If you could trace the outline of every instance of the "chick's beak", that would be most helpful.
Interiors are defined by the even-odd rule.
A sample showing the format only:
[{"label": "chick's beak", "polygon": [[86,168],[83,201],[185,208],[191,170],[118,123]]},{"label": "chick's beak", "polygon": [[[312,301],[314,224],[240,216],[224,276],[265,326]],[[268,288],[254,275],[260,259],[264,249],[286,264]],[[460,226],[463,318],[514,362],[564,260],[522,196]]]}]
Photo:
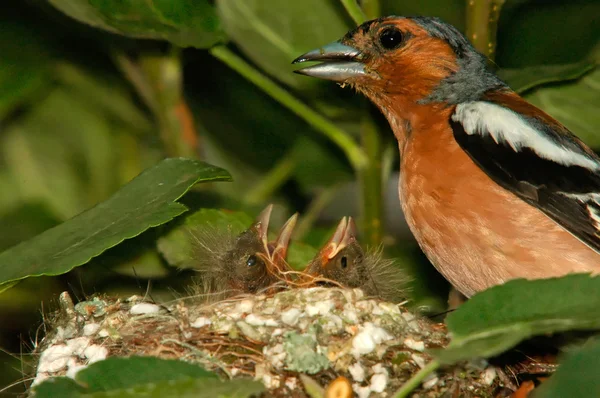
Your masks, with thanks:
[{"label": "chick's beak", "polygon": [[343,217],[336,229],[333,235],[327,243],[321,250],[319,254],[322,260],[322,264],[324,265],[336,256],[340,251],[348,246],[356,240],[356,226],[351,216],[350,218]]},{"label": "chick's beak", "polygon": [[295,227],[298,217],[298,212],[288,219],[281,229],[271,251],[271,257],[274,263],[278,265],[285,263],[285,259],[287,255],[288,248],[291,238],[291,236]]},{"label": "chick's beak", "polygon": [[270,203],[257,217],[254,224],[251,228],[257,235],[263,245],[264,251],[265,253],[269,253],[268,240],[268,228],[273,207]]},{"label": "chick's beak", "polygon": [[365,66],[360,60],[362,53],[353,47],[343,44],[339,40],[317,49],[308,52],[295,59],[292,63],[294,64],[312,61],[323,61],[320,64],[307,67],[294,71],[296,73],[332,81],[340,82],[344,82],[351,78],[366,75]]}]

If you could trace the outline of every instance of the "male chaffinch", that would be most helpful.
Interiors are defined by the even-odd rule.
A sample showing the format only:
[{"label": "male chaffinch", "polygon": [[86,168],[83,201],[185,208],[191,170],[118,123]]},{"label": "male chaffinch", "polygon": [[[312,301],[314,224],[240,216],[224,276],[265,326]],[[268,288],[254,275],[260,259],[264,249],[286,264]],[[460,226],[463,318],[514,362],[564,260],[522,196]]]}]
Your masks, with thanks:
[{"label": "male chaffinch", "polygon": [[255,293],[281,282],[286,283],[287,271],[291,270],[285,260],[290,239],[297,220],[297,213],[290,217],[283,226],[274,242],[267,242],[268,227],[273,206],[269,204],[259,215],[249,228],[236,236],[227,231],[204,227],[190,230],[194,252],[192,268],[199,271],[202,284],[199,288],[205,293],[213,293],[223,297],[242,293]]},{"label": "male chaffinch", "polygon": [[336,284],[346,287],[362,289],[368,296],[376,296],[391,302],[398,302],[405,298],[405,285],[407,281],[398,267],[394,266],[394,261],[382,257],[382,250],[369,250],[365,252],[358,242],[356,235],[356,227],[352,217],[343,217],[329,241],[323,246],[306,268],[304,273],[309,281],[315,280],[322,285]]},{"label": "male chaffinch", "polygon": [[340,40],[300,56],[293,62],[318,61],[324,62],[296,71],[302,74],[349,84],[368,97],[385,115],[398,141],[401,160],[399,195],[409,227],[425,254],[446,279],[466,296],[513,278],[545,278],[575,272],[599,272],[600,265],[600,159],[563,125],[516,94],[488,68],[485,57],[476,51],[458,30],[436,18],[424,17],[386,17],[367,22],[348,33]]}]

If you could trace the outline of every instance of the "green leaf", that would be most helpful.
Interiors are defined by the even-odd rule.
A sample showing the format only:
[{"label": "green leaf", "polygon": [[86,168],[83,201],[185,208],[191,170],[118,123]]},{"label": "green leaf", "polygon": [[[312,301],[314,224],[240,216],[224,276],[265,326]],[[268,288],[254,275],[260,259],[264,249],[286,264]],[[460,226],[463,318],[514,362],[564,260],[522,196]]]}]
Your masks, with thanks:
[{"label": "green leaf", "polygon": [[101,29],[131,37],[140,38],[166,40],[183,47],[209,48],[224,38],[213,6],[206,0],[155,0],[151,1],[141,0],[47,0],[54,6],[71,17],[79,21]]},{"label": "green leaf", "polygon": [[585,60],[580,62],[572,64],[554,65],[540,65],[527,67],[519,69],[502,69],[498,71],[498,75],[517,93],[522,93],[536,87],[544,84],[578,79],[588,72],[595,68],[595,63],[592,61]]},{"label": "green leaf", "polygon": [[59,397],[160,397],[168,396],[189,397],[247,397],[264,391],[262,384],[247,380],[220,381],[214,373],[207,371],[199,366],[176,360],[165,360],[152,357],[141,357],[119,358],[114,357],[93,364],[77,373],[74,380],[63,377],[53,378],[46,381],[34,388],[36,397],[42,398]]},{"label": "green leaf", "polygon": [[600,4],[597,0],[553,1],[512,0],[505,2],[498,22],[497,43],[497,62],[504,67],[515,68],[536,65],[544,65],[575,63],[587,57],[589,53],[598,43],[600,33],[597,17],[600,13]]},{"label": "green leaf", "polygon": [[474,296],[447,317],[447,326],[452,335],[452,339],[447,349],[433,351],[439,360],[445,363],[452,363],[476,357],[488,357],[497,355],[513,347],[523,340],[536,335],[574,330],[600,329],[600,277],[591,277],[586,274],[576,274],[560,278],[527,281],[523,279],[512,280],[503,285],[493,287]]},{"label": "green leaf", "polygon": [[597,68],[577,81],[570,84],[553,85],[536,89],[528,94],[524,98],[553,116],[589,145],[594,148],[600,148],[600,133],[597,128],[600,124],[600,114],[597,109],[600,102],[600,68]]},{"label": "green leaf", "polygon": [[170,265],[182,268],[193,268],[193,248],[190,236],[187,232],[188,228],[195,228],[209,225],[218,230],[230,230],[233,234],[237,234],[248,228],[252,223],[252,218],[243,212],[226,211],[214,209],[201,209],[196,212],[187,216],[182,224],[173,229],[157,240],[157,246],[159,251]]},{"label": "green leaf", "polygon": [[62,274],[77,266],[82,265],[94,257],[125,240],[136,236],[148,229],[165,223],[185,212],[187,208],[176,201],[196,183],[212,181],[229,181],[232,177],[224,170],[196,160],[178,158],[166,159],[142,173],[104,202],[49,230],[0,254],[0,284],[33,276]]},{"label": "green leaf", "polygon": [[282,82],[295,87],[313,87],[320,84],[292,73],[295,68],[290,64],[293,59],[305,52],[340,38],[349,30],[351,24],[346,13],[338,1],[326,0],[308,0],[296,2],[273,0],[218,0],[217,7],[219,16],[227,33],[253,62]]},{"label": "green leaf", "polygon": [[586,345],[577,351],[569,354],[561,364],[556,373],[532,392],[531,397],[557,398],[570,397],[600,397],[600,341],[596,341],[591,344]]},{"label": "green leaf", "polygon": [[53,217],[46,207],[38,203],[27,203],[13,209],[0,217],[0,250],[4,250],[36,235],[58,224],[60,220]]}]

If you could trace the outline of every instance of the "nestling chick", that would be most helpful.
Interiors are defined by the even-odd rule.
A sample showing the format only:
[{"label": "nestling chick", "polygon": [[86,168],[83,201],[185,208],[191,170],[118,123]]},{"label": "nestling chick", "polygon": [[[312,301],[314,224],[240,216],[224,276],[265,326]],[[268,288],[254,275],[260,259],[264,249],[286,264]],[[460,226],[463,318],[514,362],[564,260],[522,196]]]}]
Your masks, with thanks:
[{"label": "nestling chick", "polygon": [[293,62],[320,61],[324,63],[296,71],[302,74],[349,84],[368,97],[385,115],[398,141],[401,163],[399,195],[408,224],[420,246],[434,266],[460,291],[467,296],[514,278],[545,278],[576,272],[600,272],[600,158],[563,125],[519,96],[486,67],[486,58],[476,51],[458,30],[436,18],[422,17],[386,17],[367,22],[351,31],[339,41],[302,55]]},{"label": "nestling chick", "polygon": [[243,293],[254,293],[264,290],[277,284],[285,285],[286,276],[285,271],[290,270],[285,260],[289,243],[297,218],[296,213],[283,225],[275,242],[268,242],[267,233],[273,205],[269,205],[260,213],[254,224],[236,237],[228,231],[218,231],[214,228],[199,228],[190,231],[194,245],[194,255],[195,263],[193,268],[199,271],[202,282],[201,290],[205,293],[214,293],[225,297]]},{"label": "nestling chick", "polygon": [[315,278],[326,279],[316,282],[320,284],[327,284],[327,280],[346,287],[362,289],[368,296],[376,296],[391,302],[401,302],[405,297],[405,285],[407,281],[398,267],[394,266],[394,261],[382,258],[382,250],[365,252],[357,241],[356,234],[356,227],[352,217],[343,217],[331,238],[308,265],[304,273],[308,275],[308,281]]}]

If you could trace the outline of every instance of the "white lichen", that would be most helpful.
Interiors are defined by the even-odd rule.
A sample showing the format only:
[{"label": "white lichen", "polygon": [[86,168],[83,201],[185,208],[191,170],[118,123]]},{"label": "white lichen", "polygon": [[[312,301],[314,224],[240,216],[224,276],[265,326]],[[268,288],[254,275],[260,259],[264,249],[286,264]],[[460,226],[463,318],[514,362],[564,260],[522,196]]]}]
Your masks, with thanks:
[{"label": "white lichen", "polygon": [[130,309],[130,314],[135,315],[140,315],[155,314],[159,312],[161,307],[155,304],[147,303],[137,303],[139,304],[134,304]]}]

